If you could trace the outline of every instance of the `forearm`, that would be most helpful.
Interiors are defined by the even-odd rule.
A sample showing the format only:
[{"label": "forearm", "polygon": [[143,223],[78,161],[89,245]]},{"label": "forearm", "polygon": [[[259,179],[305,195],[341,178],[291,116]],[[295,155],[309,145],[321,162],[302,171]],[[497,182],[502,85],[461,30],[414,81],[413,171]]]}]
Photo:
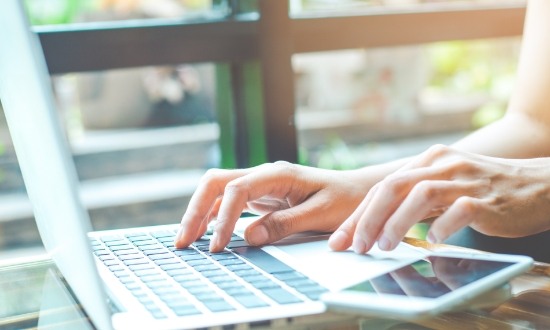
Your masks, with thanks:
[{"label": "forearm", "polygon": [[515,111],[510,111],[505,117],[485,127],[474,132],[452,145],[452,147],[465,151],[490,156],[504,158],[533,158],[550,156],[550,128],[542,121],[538,120],[523,112]]},{"label": "forearm", "polygon": [[521,54],[518,67],[516,83],[510,102],[507,114],[504,118],[488,126],[473,133],[456,143],[454,147],[466,151],[503,158],[531,158],[549,156],[550,151],[550,92],[550,40],[546,35],[550,28],[550,1],[544,0],[529,0]]}]

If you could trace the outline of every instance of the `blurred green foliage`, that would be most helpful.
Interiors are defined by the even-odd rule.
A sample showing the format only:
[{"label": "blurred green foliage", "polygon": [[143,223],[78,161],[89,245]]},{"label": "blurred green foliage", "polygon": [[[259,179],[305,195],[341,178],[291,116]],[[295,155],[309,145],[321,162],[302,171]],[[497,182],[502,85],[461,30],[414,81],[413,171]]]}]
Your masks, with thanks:
[{"label": "blurred green foliage", "polygon": [[516,65],[516,59],[505,53],[507,49],[498,45],[484,41],[449,41],[432,44],[428,48],[428,55],[434,71],[431,78],[430,86],[440,88],[451,89],[456,92],[461,92],[484,91],[492,92],[501,79],[509,77],[515,73]]},{"label": "blurred green foliage", "polygon": [[36,25],[66,24],[74,22],[76,17],[85,11],[88,11],[92,9],[97,5],[97,1],[83,0],[23,0],[28,12],[31,24]]}]

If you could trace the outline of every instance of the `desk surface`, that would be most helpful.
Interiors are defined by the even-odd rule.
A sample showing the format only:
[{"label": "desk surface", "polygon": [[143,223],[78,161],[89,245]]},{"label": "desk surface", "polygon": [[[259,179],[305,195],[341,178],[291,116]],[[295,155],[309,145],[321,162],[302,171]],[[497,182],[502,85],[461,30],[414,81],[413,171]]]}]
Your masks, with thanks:
[{"label": "desk surface", "polygon": [[[283,320],[271,322],[268,328],[301,329],[310,328],[337,329],[506,329],[550,329],[550,264],[536,263],[533,269],[511,281],[512,297],[504,302],[491,307],[477,308],[466,311],[446,313],[433,318],[412,322],[355,317],[330,314],[305,317],[295,320],[290,324]],[[11,329],[44,328],[51,329],[92,329],[85,316],[65,285],[52,260],[42,259],[10,266],[0,267],[0,329]],[[424,241],[407,239],[408,243],[434,250],[446,250],[457,248],[443,245],[432,245]]]}]

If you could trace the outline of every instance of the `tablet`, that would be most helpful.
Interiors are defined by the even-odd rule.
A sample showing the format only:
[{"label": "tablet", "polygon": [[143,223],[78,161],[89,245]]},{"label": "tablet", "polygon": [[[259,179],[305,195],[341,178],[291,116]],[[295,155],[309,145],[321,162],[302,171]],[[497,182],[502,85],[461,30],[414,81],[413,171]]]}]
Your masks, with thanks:
[{"label": "tablet", "polygon": [[530,257],[514,255],[450,252],[448,253],[435,253],[394,270],[363,281],[339,291],[326,293],[321,298],[325,303],[329,311],[365,314],[365,315],[405,319],[416,319],[435,315],[458,307],[486,292],[504,285],[512,278],[528,270],[532,265],[533,261]]}]

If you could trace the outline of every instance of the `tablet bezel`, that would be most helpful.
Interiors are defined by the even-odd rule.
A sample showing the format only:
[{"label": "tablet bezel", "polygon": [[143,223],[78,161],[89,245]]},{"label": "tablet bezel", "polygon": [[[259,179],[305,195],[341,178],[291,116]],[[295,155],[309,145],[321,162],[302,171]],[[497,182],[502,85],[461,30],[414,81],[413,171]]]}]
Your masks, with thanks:
[{"label": "tablet bezel", "polygon": [[[463,258],[471,260],[487,260],[513,263],[508,266],[453,291],[434,298],[406,296],[382,293],[373,293],[343,290],[324,294],[320,299],[326,304],[328,311],[340,312],[406,319],[414,319],[432,316],[459,306],[463,307],[466,302],[470,301],[484,293],[503,286],[512,278],[526,271],[532,267],[533,259],[527,256],[485,253],[451,252],[434,252],[429,254],[424,258],[414,260],[406,265],[411,265],[420,260],[435,256],[440,257]],[[371,280],[365,277],[364,281]],[[399,267],[391,271],[399,269]]]}]

